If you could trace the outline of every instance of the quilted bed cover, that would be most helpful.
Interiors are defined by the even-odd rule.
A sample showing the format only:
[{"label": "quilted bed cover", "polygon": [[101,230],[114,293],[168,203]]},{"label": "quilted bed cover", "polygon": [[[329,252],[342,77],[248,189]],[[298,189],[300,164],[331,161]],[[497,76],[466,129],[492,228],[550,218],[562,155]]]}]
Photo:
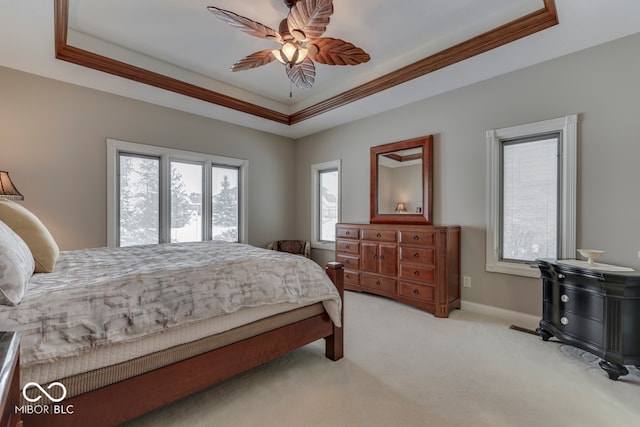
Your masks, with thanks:
[{"label": "quilted bed cover", "polygon": [[21,347],[21,364],[82,354],[96,347],[128,342],[175,327],[248,308],[285,302],[304,305],[321,301],[334,324],[340,326],[341,300],[336,289],[322,267],[307,258],[237,243],[212,241],[137,246],[120,248],[100,248],[61,252],[53,272],[33,274],[23,301],[16,307],[0,306],[0,326],[5,330],[22,332]]}]

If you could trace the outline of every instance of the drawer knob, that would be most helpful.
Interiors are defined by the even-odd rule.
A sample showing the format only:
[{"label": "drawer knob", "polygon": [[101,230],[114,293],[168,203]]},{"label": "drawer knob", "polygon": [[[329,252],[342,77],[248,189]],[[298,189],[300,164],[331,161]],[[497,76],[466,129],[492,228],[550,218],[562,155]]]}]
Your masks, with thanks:
[{"label": "drawer knob", "polygon": [[377,238],[381,238],[381,233],[377,233],[376,236]]},{"label": "drawer knob", "polygon": [[347,273],[345,276],[345,278],[350,279],[351,277],[351,275]]},{"label": "drawer knob", "polygon": [[560,279],[564,279],[566,276],[565,275],[560,273],[559,275],[558,273],[558,278]]},{"label": "drawer knob", "polygon": [[350,249],[350,245],[346,245],[345,247],[346,249]]},{"label": "drawer knob", "polygon": [[569,300],[570,300],[568,295],[564,294],[561,297],[561,301],[565,303],[569,302]]},{"label": "drawer knob", "polygon": [[569,320],[568,318],[563,316],[564,317],[561,317],[560,321],[563,325],[567,325],[569,324]]},{"label": "drawer knob", "polygon": [[345,234],[345,235],[349,236],[347,235],[350,235],[350,231],[346,231]]},{"label": "drawer knob", "polygon": [[376,281],[376,285],[378,286],[381,286],[381,282],[379,281],[380,280]]},{"label": "drawer knob", "polygon": [[350,260],[346,259],[348,260],[345,260],[345,264],[349,265],[350,264]]},{"label": "drawer knob", "polygon": [[413,292],[413,294],[417,295],[419,294],[419,290],[418,289],[414,289]]},{"label": "drawer knob", "polygon": [[416,252],[414,252],[413,255],[414,258],[419,258],[419,254]]},{"label": "drawer knob", "polygon": [[414,235],[413,238],[413,240],[419,240],[420,239],[418,235]]},{"label": "drawer knob", "polygon": [[414,276],[419,276],[420,272],[419,274],[419,270],[418,272],[417,270],[413,272]]}]

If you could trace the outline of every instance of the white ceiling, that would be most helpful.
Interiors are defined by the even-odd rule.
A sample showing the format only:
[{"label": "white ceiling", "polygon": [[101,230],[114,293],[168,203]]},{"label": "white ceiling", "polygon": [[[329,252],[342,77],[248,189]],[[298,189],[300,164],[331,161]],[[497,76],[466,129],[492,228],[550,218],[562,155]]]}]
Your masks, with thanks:
[{"label": "white ceiling", "polygon": [[[276,62],[252,70],[233,73],[228,69],[234,62],[251,53],[277,46],[272,42],[250,36],[229,26],[206,10],[207,5],[229,10],[276,29],[288,11],[282,0],[69,0],[69,29],[68,44],[174,77],[275,111],[291,114],[543,7],[543,0],[334,0],[334,11],[324,36],[343,39],[363,48],[372,58],[368,63],[352,67],[317,65],[316,83],[308,92],[294,87],[293,98],[289,97],[290,84],[282,65]],[[640,0],[556,0],[560,24],[543,31],[291,126],[271,121],[57,60],[54,56],[52,0],[0,0],[0,65],[50,77],[290,137],[297,138],[521,68],[640,31]]]},{"label": "white ceiling", "polygon": [[[69,27],[84,35],[83,47],[93,51],[107,50],[104,42],[131,50],[208,77],[217,81],[293,107],[307,98],[326,98],[420,59],[430,54],[541,8],[543,0],[457,0],[453,1],[421,0],[403,0],[400,8],[395,0],[334,0],[334,11],[325,35],[351,42],[367,51],[372,58],[369,63],[353,67],[318,66],[316,83],[311,91],[295,90],[293,99],[289,97],[289,82],[282,64],[274,63],[254,70],[232,73],[229,67],[245,56],[257,51],[277,47],[277,43],[247,35],[221,21],[206,9],[206,5],[216,6],[249,18],[277,30],[280,22],[289,12],[282,0],[246,0],[242,1],[220,0],[109,0],[69,0]],[[118,51],[111,45],[111,54]]]}]

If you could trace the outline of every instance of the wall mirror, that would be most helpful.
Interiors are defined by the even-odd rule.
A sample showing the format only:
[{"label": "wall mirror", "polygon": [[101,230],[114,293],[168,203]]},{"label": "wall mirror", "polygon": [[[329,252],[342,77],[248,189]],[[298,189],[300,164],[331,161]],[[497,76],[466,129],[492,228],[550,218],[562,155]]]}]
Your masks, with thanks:
[{"label": "wall mirror", "polygon": [[433,135],[377,146],[370,148],[370,223],[432,224],[432,198],[433,177],[432,157]]}]

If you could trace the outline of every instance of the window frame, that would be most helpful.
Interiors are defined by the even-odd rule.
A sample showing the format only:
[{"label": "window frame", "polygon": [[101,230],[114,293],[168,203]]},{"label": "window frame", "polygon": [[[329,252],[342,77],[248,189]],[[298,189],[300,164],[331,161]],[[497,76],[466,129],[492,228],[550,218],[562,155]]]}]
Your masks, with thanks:
[{"label": "window frame", "polygon": [[341,159],[320,163],[311,165],[312,176],[311,183],[311,246],[316,249],[331,250],[335,250],[335,242],[320,240],[320,180],[320,174],[323,172],[336,170],[338,174],[338,185],[337,210],[337,222],[341,222],[341,199],[342,195],[341,174]]},{"label": "window frame", "polygon": [[238,239],[240,243],[248,243],[248,193],[247,189],[248,175],[248,160],[201,153],[129,142],[112,139],[107,139],[107,247],[117,247],[119,243],[118,231],[118,157],[121,152],[136,155],[160,157],[160,243],[170,242],[171,230],[170,209],[170,191],[171,165],[172,161],[203,164],[203,201],[203,217],[207,220],[203,220],[203,240],[211,240],[212,236],[211,212],[212,196],[212,172],[211,168],[215,165],[231,166],[239,168],[239,222]]},{"label": "window frame", "polygon": [[559,176],[558,225],[558,259],[575,258],[576,246],[576,210],[577,188],[577,133],[578,115],[574,114],[559,118],[505,128],[486,131],[487,151],[487,172],[486,195],[487,204],[486,219],[486,271],[539,278],[539,273],[534,263],[501,261],[501,218],[502,172],[503,166],[501,156],[503,141],[505,142],[548,134],[559,133],[560,137],[559,145],[561,159],[558,172]]}]

